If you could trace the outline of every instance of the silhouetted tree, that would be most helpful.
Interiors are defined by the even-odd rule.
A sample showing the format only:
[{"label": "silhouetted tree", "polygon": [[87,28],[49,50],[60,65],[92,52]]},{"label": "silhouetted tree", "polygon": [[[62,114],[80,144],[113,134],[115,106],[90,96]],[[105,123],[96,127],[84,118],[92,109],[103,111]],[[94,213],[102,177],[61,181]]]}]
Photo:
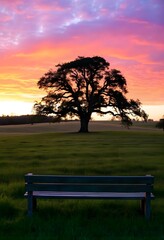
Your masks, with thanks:
[{"label": "silhouetted tree", "polygon": [[161,121],[157,122],[156,127],[162,129],[163,129],[164,132],[164,119],[160,119],[160,120]]},{"label": "silhouetted tree", "polygon": [[131,125],[132,123],[130,116],[138,116],[146,119],[147,115],[140,107],[141,104],[139,100],[134,101],[132,99],[128,101],[125,96],[127,92],[126,84],[126,80],[118,69],[109,69],[109,63],[104,58],[97,56],[94,57],[79,57],[73,61],[56,65],[57,70],[49,70],[38,82],[38,87],[47,91],[47,95],[39,102],[35,102],[34,108],[38,114],[55,114],[60,119],[66,118],[68,116],[72,117],[77,115],[80,120],[81,126],[79,132],[88,132],[88,126],[92,113],[96,113],[102,115],[107,114],[111,114],[114,116],[120,116],[123,124]]}]

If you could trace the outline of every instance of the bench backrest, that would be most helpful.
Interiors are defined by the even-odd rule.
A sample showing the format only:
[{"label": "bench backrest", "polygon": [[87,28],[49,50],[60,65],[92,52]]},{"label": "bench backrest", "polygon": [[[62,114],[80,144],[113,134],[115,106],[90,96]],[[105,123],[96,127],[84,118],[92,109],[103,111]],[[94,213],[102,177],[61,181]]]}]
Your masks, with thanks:
[{"label": "bench backrest", "polygon": [[30,192],[33,191],[55,191],[78,192],[152,192],[153,189],[154,177],[149,175],[145,176],[69,176],[47,175],[40,175],[26,174],[25,179],[26,191]]}]

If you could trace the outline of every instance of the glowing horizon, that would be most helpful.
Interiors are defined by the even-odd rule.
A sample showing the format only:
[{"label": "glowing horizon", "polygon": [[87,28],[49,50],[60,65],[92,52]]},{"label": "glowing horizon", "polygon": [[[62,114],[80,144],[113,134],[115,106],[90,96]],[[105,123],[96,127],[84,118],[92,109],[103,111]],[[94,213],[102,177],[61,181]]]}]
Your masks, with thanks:
[{"label": "glowing horizon", "polygon": [[[7,101],[0,101],[0,116],[12,116],[27,115],[34,114],[33,107],[34,103],[17,101],[11,101],[13,102]],[[155,121],[157,121],[161,118],[163,118],[163,116],[161,114],[161,109],[163,109],[164,107],[164,105],[160,106],[156,105],[144,105],[146,106],[142,106],[142,107],[149,116],[149,119],[151,119]],[[113,117],[112,116],[108,114],[103,116],[104,117],[96,116],[94,113],[93,115],[93,120],[109,120]],[[11,105],[12,103],[12,107],[11,109]]]},{"label": "glowing horizon", "polygon": [[120,70],[127,80],[128,92],[127,98],[139,99],[143,105],[143,109],[149,114],[149,118],[157,120],[164,115],[164,39],[164,20],[163,15],[164,1],[156,0],[152,0],[148,3],[142,0],[101,0],[88,1],[82,0],[62,0],[64,1],[44,0],[29,1],[23,0],[0,0],[0,12],[1,20],[0,31],[0,51],[1,55],[0,70],[0,115],[23,114],[30,114],[34,102],[43,96],[44,92],[38,89],[37,82],[42,75],[57,64],[73,60],[79,56],[100,56],[105,58],[110,64],[110,68],[115,68]]}]

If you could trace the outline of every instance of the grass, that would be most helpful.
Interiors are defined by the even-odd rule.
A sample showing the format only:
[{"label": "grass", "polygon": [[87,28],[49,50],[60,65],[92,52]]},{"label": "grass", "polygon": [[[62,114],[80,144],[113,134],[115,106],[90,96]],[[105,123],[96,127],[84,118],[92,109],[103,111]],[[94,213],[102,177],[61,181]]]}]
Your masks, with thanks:
[{"label": "grass", "polygon": [[[0,136],[0,233],[0,240],[21,240],[64,239],[91,240],[100,239],[104,240],[109,239],[134,240],[138,239],[149,240],[160,240],[164,239],[164,160],[164,137],[163,132],[135,131],[106,131],[87,134],[65,133],[50,133],[26,135],[6,135]],[[24,194],[24,174],[29,172],[44,174],[95,175],[143,175],[150,174],[155,176],[155,187],[154,191],[156,198],[152,203],[152,217],[150,221],[146,221],[138,212],[139,206],[139,201],[114,201],[110,200],[106,201],[98,200],[38,200],[38,210],[30,220],[26,215],[27,211],[26,200],[23,196]]]}]

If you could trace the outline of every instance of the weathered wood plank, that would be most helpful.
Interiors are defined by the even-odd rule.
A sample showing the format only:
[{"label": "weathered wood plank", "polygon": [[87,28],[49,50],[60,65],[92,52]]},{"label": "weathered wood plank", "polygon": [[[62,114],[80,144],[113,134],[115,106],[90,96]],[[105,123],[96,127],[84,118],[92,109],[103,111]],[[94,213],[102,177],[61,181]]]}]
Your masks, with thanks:
[{"label": "weathered wood plank", "polygon": [[[42,198],[61,198],[79,199],[118,199],[130,199],[128,200],[136,199],[140,200],[145,199],[145,193],[140,192],[138,193],[132,192],[134,193],[125,193],[107,192],[63,192],[45,191],[34,191],[33,193],[33,197]],[[155,198],[154,197],[153,193],[152,195],[151,193],[151,199]],[[26,191],[25,195],[27,198],[28,193]]]},{"label": "weathered wood plank", "polygon": [[105,183],[105,184],[109,183],[122,184],[126,183],[137,184],[143,184],[141,183],[148,184],[153,184],[154,182],[154,177],[152,176],[74,176],[46,175],[27,175],[29,174],[25,175],[25,181],[28,182],[36,182],[45,183],[43,182],[50,183],[93,183]]},{"label": "weathered wood plank", "polygon": [[40,184],[33,183],[35,184],[26,184],[26,191],[61,191],[74,192],[151,192],[153,189],[154,188],[150,185],[138,184],[140,185],[132,184],[120,184],[122,185],[116,184],[109,184],[111,185],[105,184],[48,184],[44,184],[38,183]]}]

